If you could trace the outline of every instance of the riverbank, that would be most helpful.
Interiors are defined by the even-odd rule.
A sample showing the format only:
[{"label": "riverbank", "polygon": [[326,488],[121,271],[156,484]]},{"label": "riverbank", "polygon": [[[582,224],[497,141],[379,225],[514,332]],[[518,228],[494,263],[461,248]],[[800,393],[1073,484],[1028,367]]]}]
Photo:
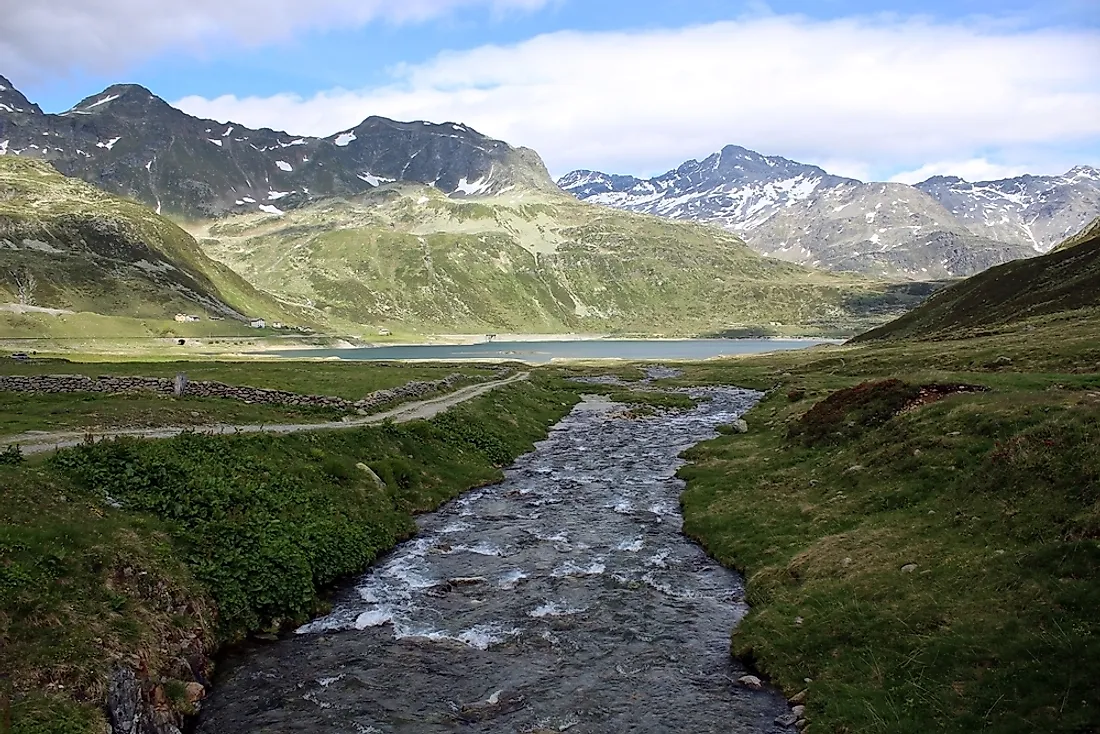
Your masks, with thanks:
[{"label": "riverbank", "polygon": [[754,664],[790,697],[801,691],[812,732],[1079,732],[1100,730],[1100,694],[1093,683],[1100,675],[1100,484],[1100,339],[1087,328],[1068,324],[989,338],[952,342],[889,344],[832,350],[827,354],[786,353],[690,367],[676,383],[732,383],[770,390],[768,396],[746,416],[748,433],[727,435],[689,450],[684,498],[685,530],[722,563],[745,572],[751,611],[732,637],[732,653]]},{"label": "riverbank", "polygon": [[0,665],[12,686],[14,731],[18,734],[102,732],[106,722],[102,706],[120,685],[120,671],[137,670],[136,696],[146,717],[168,724],[193,710],[211,676],[210,659],[219,646],[248,634],[284,628],[322,610],[321,592],[339,579],[362,570],[377,555],[414,531],[412,515],[435,507],[466,489],[499,480],[501,468],[531,447],[576,402],[576,395],[540,378],[491,392],[427,421],[306,434],[215,437],[187,434],[169,440],[107,442],[61,452],[55,459],[0,466],[4,494],[0,500],[0,621],[5,644],[0,650]]}]

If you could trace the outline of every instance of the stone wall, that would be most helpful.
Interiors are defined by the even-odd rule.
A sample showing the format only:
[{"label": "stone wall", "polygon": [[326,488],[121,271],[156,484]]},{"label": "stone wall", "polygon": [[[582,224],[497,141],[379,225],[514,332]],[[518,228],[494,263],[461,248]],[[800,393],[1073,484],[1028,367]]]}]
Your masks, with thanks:
[{"label": "stone wall", "polygon": [[[330,408],[337,410],[368,413],[399,400],[422,397],[437,391],[449,389],[468,377],[459,372],[435,381],[411,381],[401,386],[376,391],[359,400],[348,400],[340,397],[299,394],[293,392],[227,384],[215,381],[187,381],[182,394],[186,396],[228,399],[249,403]],[[20,392],[41,394],[52,393],[139,393],[150,392],[169,395],[175,394],[175,378],[128,376],[119,377],[54,374],[50,375],[0,375],[0,391]]]}]

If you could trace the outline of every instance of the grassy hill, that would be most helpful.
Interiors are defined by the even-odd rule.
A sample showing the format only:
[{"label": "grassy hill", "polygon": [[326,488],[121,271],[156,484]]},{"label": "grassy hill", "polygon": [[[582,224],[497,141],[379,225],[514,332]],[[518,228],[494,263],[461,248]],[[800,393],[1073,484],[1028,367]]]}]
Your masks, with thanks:
[{"label": "grassy hill", "polygon": [[1083,231],[1044,256],[998,266],[938,292],[918,308],[896,320],[859,336],[855,341],[870,341],[884,339],[947,339],[981,335],[1019,327],[1025,322],[1035,325],[1046,321],[1063,319],[1094,320],[1100,318],[1100,217]]},{"label": "grassy hill", "polygon": [[110,319],[110,332],[142,334],[141,320],[165,320],[180,312],[237,323],[249,316],[290,319],[285,309],[247,283],[230,269],[206,256],[188,234],[165,218],[132,201],[113,196],[83,182],[61,175],[46,163],[4,155],[0,159],[0,251],[4,254],[0,273],[0,333],[9,335],[65,333],[93,322],[92,313]]},{"label": "grassy hill", "polygon": [[194,232],[207,252],[258,286],[313,312],[333,328],[371,327],[430,332],[587,332],[683,335],[720,332],[751,325],[813,334],[868,327],[917,302],[922,296],[889,291],[888,286],[863,277],[822,272],[756,255],[736,235],[711,227],[622,212],[581,203],[569,197],[530,190],[474,200],[449,198],[431,187],[397,183],[357,197],[326,200],[279,215],[249,214],[218,221]]}]

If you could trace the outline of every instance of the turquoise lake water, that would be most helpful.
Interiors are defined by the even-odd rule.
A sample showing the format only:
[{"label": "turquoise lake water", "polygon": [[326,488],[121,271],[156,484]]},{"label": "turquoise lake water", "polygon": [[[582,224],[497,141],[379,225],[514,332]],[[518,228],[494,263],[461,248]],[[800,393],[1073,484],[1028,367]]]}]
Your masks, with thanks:
[{"label": "turquoise lake water", "polygon": [[334,357],[346,360],[452,360],[493,359],[543,363],[558,359],[688,360],[701,360],[715,357],[807,348],[828,342],[805,340],[754,339],[695,339],[691,340],[597,340],[529,342],[488,342],[469,345],[426,345],[333,349],[292,350],[273,353],[280,356],[300,358]]}]

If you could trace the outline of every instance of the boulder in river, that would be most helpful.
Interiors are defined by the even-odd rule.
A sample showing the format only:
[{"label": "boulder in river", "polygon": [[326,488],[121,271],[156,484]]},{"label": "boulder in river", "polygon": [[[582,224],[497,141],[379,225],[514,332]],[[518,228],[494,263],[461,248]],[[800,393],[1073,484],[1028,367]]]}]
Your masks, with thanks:
[{"label": "boulder in river", "polygon": [[737,679],[737,683],[752,690],[761,690],[763,687],[763,683],[761,679],[754,675],[744,675]]}]

